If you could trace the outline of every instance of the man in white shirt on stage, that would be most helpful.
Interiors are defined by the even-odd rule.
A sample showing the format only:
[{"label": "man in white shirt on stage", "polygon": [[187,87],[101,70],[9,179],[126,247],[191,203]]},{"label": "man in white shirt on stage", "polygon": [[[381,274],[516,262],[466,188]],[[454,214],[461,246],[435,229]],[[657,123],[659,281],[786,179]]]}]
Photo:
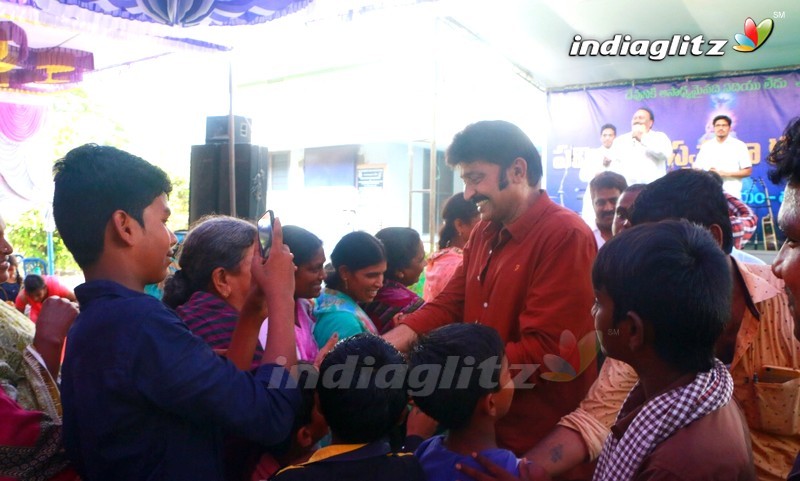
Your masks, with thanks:
[{"label": "man in white shirt on stage", "polygon": [[751,175],[752,171],[752,164],[749,151],[745,143],[735,138],[730,136],[732,122],[729,116],[719,115],[712,120],[716,138],[706,141],[702,146],[695,159],[693,167],[697,169],[717,172],[723,179],[723,191],[741,199],[742,179]]},{"label": "man in white shirt on stage", "polygon": [[629,185],[640,183],[649,183],[665,175],[667,163],[673,152],[672,143],[665,133],[653,130],[654,114],[649,108],[641,107],[634,113],[631,124],[632,131],[619,136],[614,140],[613,148],[622,163],[622,173],[625,177]]},{"label": "man in white shirt on stage", "polygon": [[579,180],[588,183],[583,197],[583,204],[581,213],[581,217],[585,220],[590,227],[594,228],[595,214],[588,184],[594,177],[603,172],[610,171],[621,173],[623,172],[620,161],[615,154],[612,148],[613,143],[616,136],[616,126],[610,124],[604,124],[601,128],[601,146],[588,152],[579,172]]}]

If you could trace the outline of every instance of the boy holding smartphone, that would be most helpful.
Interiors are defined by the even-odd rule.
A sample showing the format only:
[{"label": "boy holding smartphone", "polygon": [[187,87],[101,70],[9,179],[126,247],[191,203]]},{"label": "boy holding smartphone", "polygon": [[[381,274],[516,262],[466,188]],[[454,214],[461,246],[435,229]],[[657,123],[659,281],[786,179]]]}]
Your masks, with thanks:
[{"label": "boy holding smartphone", "polygon": [[[300,399],[297,387],[287,387],[288,374],[282,366],[266,363],[253,372],[244,372],[216,354],[159,301],[142,293],[145,285],[163,280],[176,238],[166,226],[170,211],[166,200],[172,185],[163,171],[140,158],[114,148],[88,144],[73,150],[55,164],[54,218],[64,242],[84,272],[86,283],[75,289],[82,311],[70,332],[62,376],[65,448],[84,480],[222,480],[222,435],[233,434],[267,445],[282,441],[289,433]],[[270,323],[270,336],[280,337],[286,360],[294,357],[293,302],[294,280],[291,254],[283,244],[280,225],[275,223],[274,248],[266,263],[256,255],[251,266],[254,285],[249,297],[266,299],[272,318],[286,321]]]}]

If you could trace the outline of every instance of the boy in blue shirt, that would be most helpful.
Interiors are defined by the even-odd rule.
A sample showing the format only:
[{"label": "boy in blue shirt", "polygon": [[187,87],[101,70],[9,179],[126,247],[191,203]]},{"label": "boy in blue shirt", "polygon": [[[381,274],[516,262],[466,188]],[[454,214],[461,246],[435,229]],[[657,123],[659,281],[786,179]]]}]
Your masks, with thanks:
[{"label": "boy in blue shirt", "polygon": [[[456,465],[478,466],[471,453],[479,453],[515,476],[519,476],[519,461],[511,451],[498,448],[495,439],[495,423],[507,413],[513,397],[514,389],[502,340],[493,328],[478,324],[458,323],[438,328],[420,339],[409,354],[409,383],[415,404],[426,414],[448,429],[448,434],[432,437],[421,444],[415,454],[419,458],[428,479],[440,481],[463,479],[463,474],[456,470]],[[419,385],[414,385],[416,380],[421,381]],[[428,375],[422,375],[427,369]]]},{"label": "boy in blue shirt", "polygon": [[275,481],[318,481],[331,480],[390,481],[422,481],[426,479],[417,459],[409,453],[393,453],[387,438],[391,430],[403,421],[408,399],[405,380],[406,366],[402,356],[395,348],[378,336],[365,333],[348,338],[338,343],[322,362],[317,388],[320,409],[331,430],[332,444],[316,451],[306,463],[287,467],[271,479]]},{"label": "boy in blue shirt", "polygon": [[288,248],[283,246],[280,225],[276,222],[274,244],[266,264],[261,259],[255,239],[253,260],[249,263],[253,284],[237,328],[252,335],[252,339],[235,338],[236,342],[255,345],[265,301],[269,307],[271,319],[269,337],[273,344],[260,367],[252,372],[240,372],[232,363],[216,355],[203,340],[193,335],[175,313],[156,299],[143,293],[144,285],[160,282],[166,275],[176,238],[166,225],[170,212],[166,199],[172,187],[165,173],[142,159],[115,148],[88,144],[73,150],[55,164],[54,218],[62,239],[82,269],[87,282],[75,289],[82,310],[70,331],[62,375],[65,449],[84,480],[222,480],[223,435],[239,436],[265,445],[277,444],[288,436],[300,398],[297,387],[286,387],[288,374],[284,368],[268,362],[283,355],[291,366],[295,353],[293,318],[294,270]]}]

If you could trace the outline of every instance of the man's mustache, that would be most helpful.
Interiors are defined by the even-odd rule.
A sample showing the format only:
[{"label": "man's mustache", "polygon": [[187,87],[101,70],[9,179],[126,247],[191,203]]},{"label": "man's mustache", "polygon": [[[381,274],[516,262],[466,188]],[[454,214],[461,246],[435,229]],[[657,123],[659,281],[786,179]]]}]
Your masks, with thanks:
[{"label": "man's mustache", "polygon": [[472,203],[476,204],[480,202],[485,200],[489,200],[489,198],[485,196],[479,194],[475,194],[470,200]]}]

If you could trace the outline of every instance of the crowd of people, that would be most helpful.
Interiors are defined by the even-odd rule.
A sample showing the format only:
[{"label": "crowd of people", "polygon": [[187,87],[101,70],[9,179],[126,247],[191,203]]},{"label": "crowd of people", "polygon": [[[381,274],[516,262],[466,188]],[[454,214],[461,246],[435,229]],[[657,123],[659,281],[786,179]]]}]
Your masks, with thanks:
[{"label": "crowd of people", "polygon": [[[594,229],[599,247],[611,237],[609,199],[615,200],[628,185],[644,185],[663,176],[667,170],[667,161],[672,153],[672,144],[665,133],[653,130],[655,115],[651,109],[643,106],[634,112],[631,122],[631,132],[618,136],[614,124],[604,124],[600,131],[601,146],[589,152],[580,168],[579,179],[587,184],[586,193],[583,197],[581,216]],[[752,161],[747,145],[736,137],[732,127],[732,118],[725,114],[718,114],[711,120],[714,137],[703,141],[691,168],[711,172],[718,177],[729,203],[729,212],[734,229],[735,249],[740,250],[751,238],[757,229],[757,217],[749,206],[741,200],[743,192],[743,179],[752,176]],[[758,262],[755,258],[747,257],[748,262]]]},{"label": "crowd of people", "polygon": [[[45,278],[26,280],[17,300],[38,304],[36,320],[1,302],[0,312],[0,478],[71,480],[315,480],[319,479],[444,480],[800,480],[800,311],[795,307],[800,291],[800,120],[792,120],[769,155],[772,182],[786,184],[778,225],[787,238],[772,266],[753,263],[739,251],[744,233],[755,224],[726,185],[747,169],[681,170],[665,173],[664,134],[652,130],[653,112],[640,108],[624,141],[630,156],[616,157],[613,125],[602,129],[606,152],[588,181],[596,218],[593,226],[552,200],[541,187],[542,162],[532,140],[511,122],[481,120],[455,135],[445,158],[464,180],[464,191],[445,202],[438,251],[427,258],[419,233],[403,226],[345,234],[329,252],[310,227],[274,224],[273,246],[265,258],[253,223],[223,215],[205,216],[190,227],[174,266],[176,236],[168,229],[170,181],[162,169],[119,149],[89,144],[76,148],[55,164],[54,218],[61,237],[83,271],[86,282],[72,292]],[[8,281],[12,251],[0,220],[0,282]],[[145,287],[165,280],[162,300],[144,293]],[[730,119],[714,119],[717,136],[730,130]],[[410,290],[426,270],[423,297]]]}]

